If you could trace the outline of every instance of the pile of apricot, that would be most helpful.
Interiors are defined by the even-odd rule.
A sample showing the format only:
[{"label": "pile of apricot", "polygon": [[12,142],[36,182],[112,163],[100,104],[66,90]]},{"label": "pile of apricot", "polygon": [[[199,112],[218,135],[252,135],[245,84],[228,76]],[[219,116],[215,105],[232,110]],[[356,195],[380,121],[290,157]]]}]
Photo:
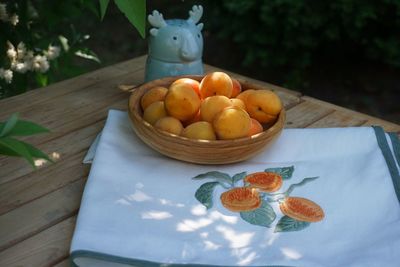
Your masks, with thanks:
[{"label": "pile of apricot", "polygon": [[270,90],[260,90],[248,89],[243,91],[240,82],[223,72],[213,72],[208,74],[200,81],[188,78],[181,78],[174,81],[169,87],[155,87],[148,90],[141,98],[141,105],[143,112],[143,119],[157,128],[173,134],[193,139],[212,140],[226,140],[252,136],[261,132],[275,122],[282,108],[282,104],[278,96]]}]

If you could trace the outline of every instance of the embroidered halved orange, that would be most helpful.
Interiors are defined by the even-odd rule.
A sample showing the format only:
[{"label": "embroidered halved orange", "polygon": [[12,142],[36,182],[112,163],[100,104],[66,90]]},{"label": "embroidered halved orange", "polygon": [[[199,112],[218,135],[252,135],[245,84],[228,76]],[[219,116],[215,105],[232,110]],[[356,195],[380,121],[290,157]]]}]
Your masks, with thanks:
[{"label": "embroidered halved orange", "polygon": [[297,197],[287,197],[280,205],[280,209],[282,213],[292,218],[300,221],[311,222],[316,222],[321,221],[324,217],[324,211],[319,205],[312,201],[305,198]]},{"label": "embroidered halved orange", "polygon": [[257,172],[247,175],[244,180],[244,181],[248,183],[253,187],[255,187],[265,192],[273,192],[279,190],[282,185],[282,178],[279,174],[272,172]]},{"label": "embroidered halved orange", "polygon": [[220,199],[223,206],[229,210],[236,212],[249,211],[257,209],[261,206],[261,200],[259,194],[256,189],[247,187],[237,187],[239,188],[234,188],[221,194]]}]

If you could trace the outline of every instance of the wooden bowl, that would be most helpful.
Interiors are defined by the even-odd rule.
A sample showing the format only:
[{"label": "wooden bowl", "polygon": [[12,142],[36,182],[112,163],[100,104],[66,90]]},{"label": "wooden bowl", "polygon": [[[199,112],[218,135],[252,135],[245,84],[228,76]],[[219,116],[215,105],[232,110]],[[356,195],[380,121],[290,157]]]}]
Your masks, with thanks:
[{"label": "wooden bowl", "polygon": [[[143,84],[132,91],[129,100],[129,115],[135,132],[142,141],[155,150],[169,157],[183,161],[200,164],[225,164],[239,162],[246,160],[261,152],[278,137],[284,127],[285,117],[285,111],[283,108],[275,123],[261,133],[248,137],[231,140],[198,140],[190,139],[165,132],[154,127],[142,118],[143,113],[140,104],[140,99],[146,91],[156,86],[163,86],[168,88],[170,84],[179,78],[187,77],[199,81],[205,76],[192,76],[168,77],[156,80]],[[250,89],[262,90],[266,88],[238,79],[242,86],[242,90]]]}]

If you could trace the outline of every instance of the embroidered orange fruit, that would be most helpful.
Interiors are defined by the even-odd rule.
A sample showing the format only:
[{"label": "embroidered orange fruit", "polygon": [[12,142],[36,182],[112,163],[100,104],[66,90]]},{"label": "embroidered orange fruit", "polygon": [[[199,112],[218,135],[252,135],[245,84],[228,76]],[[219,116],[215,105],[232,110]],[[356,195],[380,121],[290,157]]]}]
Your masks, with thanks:
[{"label": "embroidered orange fruit", "polygon": [[280,205],[280,209],[282,213],[292,218],[300,221],[311,222],[316,222],[321,221],[324,217],[324,212],[320,206],[314,202],[310,200],[304,198],[298,197],[287,197]]},{"label": "embroidered orange fruit", "polygon": [[279,174],[272,172],[258,172],[247,175],[244,180],[244,181],[248,183],[253,187],[259,188],[261,191],[270,192],[278,191],[282,184],[282,178]]},{"label": "embroidered orange fruit", "polygon": [[229,210],[236,212],[249,211],[257,209],[261,206],[261,200],[258,192],[254,188],[244,187],[237,187],[239,188],[234,188],[221,194],[220,198],[223,206]]}]

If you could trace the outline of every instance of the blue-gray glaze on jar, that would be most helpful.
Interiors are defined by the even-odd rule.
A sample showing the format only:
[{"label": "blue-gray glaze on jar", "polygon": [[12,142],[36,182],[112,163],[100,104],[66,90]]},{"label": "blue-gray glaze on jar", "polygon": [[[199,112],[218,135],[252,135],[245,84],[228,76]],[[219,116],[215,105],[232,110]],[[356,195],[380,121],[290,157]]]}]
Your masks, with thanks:
[{"label": "blue-gray glaze on jar", "polygon": [[189,18],[185,20],[183,19],[174,19],[164,20],[162,14],[155,10],[148,17],[148,21],[153,28],[150,29],[149,46],[149,51],[146,63],[145,78],[145,82],[169,76],[190,75],[202,75],[204,72],[202,61],[203,45],[203,39],[201,31],[203,27],[203,23],[198,23],[203,13],[203,7],[194,5],[189,12]]}]

